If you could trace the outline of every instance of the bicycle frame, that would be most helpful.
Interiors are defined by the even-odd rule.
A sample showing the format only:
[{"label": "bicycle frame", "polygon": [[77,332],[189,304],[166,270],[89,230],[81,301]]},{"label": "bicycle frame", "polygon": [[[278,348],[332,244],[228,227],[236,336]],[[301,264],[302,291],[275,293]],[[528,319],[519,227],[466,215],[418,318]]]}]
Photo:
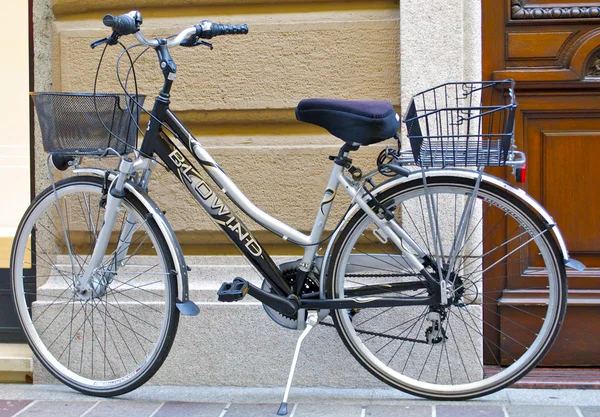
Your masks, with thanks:
[{"label": "bicycle frame", "polygon": [[[430,275],[420,258],[431,264],[424,250],[419,247],[393,218],[389,219],[377,214],[366,201],[364,188],[358,183],[351,180],[344,174],[345,160],[352,146],[346,145],[341,149],[331,174],[311,234],[307,235],[269,215],[253,204],[224,172],[205,149],[169,108],[169,95],[176,71],[176,66],[170,55],[166,44],[162,43],[155,47],[164,77],[164,85],[155,102],[144,138],[136,161],[122,160],[120,165],[126,167],[126,171],[121,170],[115,182],[122,185],[124,179],[140,168],[143,172],[139,184],[143,189],[147,186],[154,163],[152,159],[155,154],[178,177],[192,195],[269,284],[273,292],[280,297],[296,296],[299,308],[330,309],[381,307],[404,305],[432,305],[439,301],[446,302],[447,295],[443,288],[443,279],[437,280]],[[304,280],[313,267],[320,239],[340,183],[356,204],[376,223],[382,236],[391,240],[400,251],[407,264],[426,279],[419,281],[390,284],[379,288],[379,292],[420,288],[429,288],[430,297],[384,298],[373,297],[355,298],[362,295],[372,295],[376,293],[376,288],[364,287],[364,294],[357,291],[347,298],[336,300],[299,299]],[[276,264],[244,224],[207,183],[195,167],[170,139],[163,127],[167,128],[194,157],[200,166],[234,204],[260,225],[285,240],[304,247],[304,254],[298,269],[304,274],[293,290],[288,284]],[[100,231],[92,259],[103,259],[109,235]],[[82,288],[90,288],[91,277],[99,264],[95,263],[89,266],[80,281]],[[133,228],[121,233],[117,253],[126,252]],[[108,198],[109,208],[116,197],[110,192]],[[112,231],[112,223],[108,222],[108,229]],[[108,280],[112,271],[107,271]],[[108,213],[104,219],[111,219]]]},{"label": "bicycle frame", "polygon": [[[395,221],[389,222],[379,217],[364,199],[364,191],[345,175],[343,165],[336,163],[332,170],[310,235],[305,234],[269,215],[256,206],[245,196],[192,134],[159,97],[156,102],[141,151],[145,155],[157,155],[188,189],[188,190],[268,283],[277,294],[287,297],[295,292],[283,278],[281,272],[268,254],[249,230],[214,190],[210,187],[197,169],[175,145],[161,127],[162,123],[172,131],[181,144],[193,155],[197,162],[228,198],[241,210],[264,228],[276,234],[286,241],[305,247],[304,254],[300,263],[300,270],[309,271],[312,267],[317,253],[319,240],[322,234],[340,183],[352,198],[376,223],[384,235],[393,241],[402,252],[404,257],[415,270],[424,272],[426,282],[434,288],[440,285],[426,271],[418,257],[426,257],[425,253]],[[428,298],[412,299],[392,299],[394,304],[432,304]],[[402,288],[415,287],[416,283],[396,284]],[[347,157],[348,151],[343,149],[339,154]],[[316,300],[306,300],[311,306]],[[426,286],[422,280],[419,288]],[[382,307],[380,299],[376,306]]]}]

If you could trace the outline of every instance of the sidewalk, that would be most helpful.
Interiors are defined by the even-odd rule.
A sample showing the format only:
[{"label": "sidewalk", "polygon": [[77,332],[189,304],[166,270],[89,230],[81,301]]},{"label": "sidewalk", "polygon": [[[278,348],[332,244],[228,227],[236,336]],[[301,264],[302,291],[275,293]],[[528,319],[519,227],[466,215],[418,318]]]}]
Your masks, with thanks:
[{"label": "sidewalk", "polygon": [[[0,417],[19,416],[56,417],[90,417],[101,416],[146,417],[264,417],[275,416],[283,392],[283,388],[193,387],[146,386],[116,399],[101,399],[85,396],[63,386],[53,385],[8,385],[0,385]],[[461,402],[436,402],[419,399],[390,389],[335,389],[294,387],[290,396],[289,417],[454,417],[475,416],[498,417],[600,417],[600,390],[542,390],[508,389],[480,399]]]}]

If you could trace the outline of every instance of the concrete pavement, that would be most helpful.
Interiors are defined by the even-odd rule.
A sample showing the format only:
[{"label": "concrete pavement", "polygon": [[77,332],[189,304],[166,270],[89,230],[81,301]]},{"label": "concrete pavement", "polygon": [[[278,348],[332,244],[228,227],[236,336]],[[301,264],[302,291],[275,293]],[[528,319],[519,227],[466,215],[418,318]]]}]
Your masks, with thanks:
[{"label": "concrete pavement", "polygon": [[[196,387],[146,386],[118,398],[104,399],[84,396],[66,387],[57,385],[7,385],[0,385],[0,417],[22,416],[51,417],[91,417],[98,416],[151,417],[263,417],[275,416],[283,392],[283,388]],[[421,399],[386,388],[366,389],[343,389],[294,387],[290,396],[289,417],[449,417],[477,416],[496,417],[600,417],[600,390],[553,390],[507,389],[483,398],[460,402],[435,402]]]}]

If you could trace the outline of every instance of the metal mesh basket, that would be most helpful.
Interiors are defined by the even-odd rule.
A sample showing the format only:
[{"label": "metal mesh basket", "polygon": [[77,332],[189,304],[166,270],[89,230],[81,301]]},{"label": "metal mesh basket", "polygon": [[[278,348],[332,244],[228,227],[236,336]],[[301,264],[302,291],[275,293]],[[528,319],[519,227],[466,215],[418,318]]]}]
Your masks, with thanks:
[{"label": "metal mesh basket", "polygon": [[501,166],[505,164],[513,142],[514,120],[517,105],[514,94],[514,82],[509,80],[494,82],[475,82],[447,83],[425,91],[414,96],[409,105],[404,121],[407,128],[415,163],[422,167],[470,166]]},{"label": "metal mesh basket", "polygon": [[71,155],[104,155],[107,148],[111,148],[122,155],[129,153],[136,147],[137,135],[137,126],[145,96],[139,95],[133,99],[123,94],[108,94],[76,93],[53,93],[48,92],[32,94],[41,129],[44,150],[48,153]]}]

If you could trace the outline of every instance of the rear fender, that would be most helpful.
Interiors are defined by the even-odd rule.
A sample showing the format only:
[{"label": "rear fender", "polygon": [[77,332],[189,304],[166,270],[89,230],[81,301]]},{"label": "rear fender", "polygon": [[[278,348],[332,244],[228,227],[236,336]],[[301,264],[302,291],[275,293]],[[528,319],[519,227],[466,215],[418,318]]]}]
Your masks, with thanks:
[{"label": "rear fender", "polygon": [[[561,251],[565,266],[582,272],[586,267],[580,262],[570,258],[563,236],[555,222],[548,212],[534,199],[524,191],[501,179],[484,173],[482,177],[482,182],[502,189],[528,205],[550,228],[552,234]],[[336,229],[331,238],[325,253],[320,272],[320,294],[321,298],[325,298],[325,288],[328,268],[333,246],[339,234],[355,214],[361,209],[356,203],[347,213],[342,221]],[[435,177],[452,176],[476,180],[478,177],[479,173],[475,171],[459,169],[440,169],[427,171],[427,177]],[[416,171],[407,177],[398,177],[381,184],[370,192],[375,198],[382,193],[396,186],[422,177],[421,171]],[[367,196],[364,201],[368,201],[372,198]]]}]

